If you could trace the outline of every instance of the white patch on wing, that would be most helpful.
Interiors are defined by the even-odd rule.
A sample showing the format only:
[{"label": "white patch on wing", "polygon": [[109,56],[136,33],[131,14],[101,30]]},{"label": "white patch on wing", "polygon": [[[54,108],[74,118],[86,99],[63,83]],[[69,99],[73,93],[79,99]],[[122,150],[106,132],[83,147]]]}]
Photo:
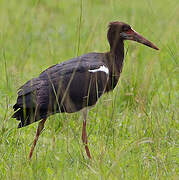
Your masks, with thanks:
[{"label": "white patch on wing", "polygon": [[94,72],[92,73],[97,72],[101,71],[107,73],[105,74],[109,74],[109,69],[103,65],[104,66],[100,66],[98,69],[88,70],[90,72]]}]

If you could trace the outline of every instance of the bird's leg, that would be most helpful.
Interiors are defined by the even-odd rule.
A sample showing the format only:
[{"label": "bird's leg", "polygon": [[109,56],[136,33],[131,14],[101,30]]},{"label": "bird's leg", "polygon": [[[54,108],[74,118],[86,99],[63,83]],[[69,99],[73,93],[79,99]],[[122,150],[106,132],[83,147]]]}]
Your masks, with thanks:
[{"label": "bird's leg", "polygon": [[86,108],[83,112],[83,119],[84,117],[83,121],[82,136],[82,140],[84,144],[86,152],[87,155],[90,160],[91,158],[91,157],[89,149],[87,143],[88,145],[88,142],[86,130],[86,125],[87,115],[87,111]]},{"label": "bird's leg", "polygon": [[33,152],[39,137],[42,130],[43,130],[46,119],[47,118],[43,119],[43,120],[39,122],[38,127],[37,129],[35,138],[31,147],[31,150],[29,154],[29,161],[31,159]]}]

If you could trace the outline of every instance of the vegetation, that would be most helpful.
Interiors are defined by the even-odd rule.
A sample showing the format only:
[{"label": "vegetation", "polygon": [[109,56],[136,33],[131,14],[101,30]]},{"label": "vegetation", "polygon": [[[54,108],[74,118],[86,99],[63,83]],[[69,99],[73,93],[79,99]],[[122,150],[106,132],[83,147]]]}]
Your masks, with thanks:
[{"label": "vegetation", "polygon": [[[13,0],[9,1],[0,0],[0,90],[0,179],[179,179],[179,90],[178,81],[179,59],[177,50],[179,46],[179,5],[177,0],[160,0],[156,1],[128,0],[95,0],[89,1],[59,0]],[[37,123],[21,129],[17,129],[18,122],[11,118],[13,111],[12,107],[16,100],[18,88],[28,80],[36,76],[47,67],[79,55],[89,52],[104,52],[109,50],[106,35],[108,22],[116,20],[128,22],[134,29],[153,42],[159,47],[161,51],[156,51],[140,44],[133,42],[125,42],[126,54],[124,66],[118,86],[114,91],[103,96],[89,114],[88,121],[89,146],[93,157],[90,162],[86,156],[81,140],[82,117],[80,113],[70,114],[57,114],[50,117],[45,125],[45,129],[39,139],[32,160],[28,162],[28,155],[36,131]]]}]

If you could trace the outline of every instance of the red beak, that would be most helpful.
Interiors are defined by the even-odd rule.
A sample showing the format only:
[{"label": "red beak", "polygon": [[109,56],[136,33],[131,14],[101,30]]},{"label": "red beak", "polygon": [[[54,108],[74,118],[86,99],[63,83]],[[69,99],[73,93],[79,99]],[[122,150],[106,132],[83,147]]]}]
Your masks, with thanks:
[{"label": "red beak", "polygon": [[143,44],[154,49],[159,50],[159,48],[151,42],[150,41],[146,39],[138,33],[135,31],[131,29],[130,30],[126,32],[122,32],[121,35],[124,39],[128,40],[132,40]]}]

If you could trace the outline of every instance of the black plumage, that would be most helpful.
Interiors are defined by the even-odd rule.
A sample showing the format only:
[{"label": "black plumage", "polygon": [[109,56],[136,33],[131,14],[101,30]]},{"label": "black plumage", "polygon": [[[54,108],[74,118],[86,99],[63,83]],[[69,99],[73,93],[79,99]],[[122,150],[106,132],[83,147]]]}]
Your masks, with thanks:
[{"label": "black plumage", "polygon": [[90,53],[85,55],[75,58],[60,64],[58,64],[49,68],[40,74],[38,78],[35,78],[29,81],[25,84],[19,89],[17,102],[14,106],[15,113],[13,117],[21,121],[18,127],[22,127],[30,124],[41,119],[46,118],[50,115],[59,112],[63,112],[72,113],[80,110],[85,107],[94,105],[97,101],[100,96],[106,91],[106,86],[108,81],[109,75],[103,71],[93,72],[88,71],[98,69],[102,66],[107,66],[105,62],[106,58],[104,54],[98,53]]},{"label": "black plumage", "polygon": [[[38,127],[35,139],[30,152],[29,158],[31,158],[35,145],[42,130],[47,117],[53,114],[61,112],[73,113],[83,109],[84,108],[95,105],[97,101],[103,93],[108,92],[115,88],[121,73],[124,59],[124,40],[131,40],[139,42],[157,50],[159,49],[156,46],[133,30],[129,25],[121,22],[110,22],[107,36],[110,46],[110,51],[105,53],[89,53],[53,66],[44,71],[36,78],[34,78],[26,83],[19,89],[18,94],[17,103],[13,107],[15,112],[13,117],[20,121],[18,127],[20,128],[28,125],[34,122],[41,120]],[[82,135],[82,139],[85,146],[86,152],[89,158],[91,158],[91,156],[87,145],[86,122],[87,115],[85,111],[84,116]]]}]

